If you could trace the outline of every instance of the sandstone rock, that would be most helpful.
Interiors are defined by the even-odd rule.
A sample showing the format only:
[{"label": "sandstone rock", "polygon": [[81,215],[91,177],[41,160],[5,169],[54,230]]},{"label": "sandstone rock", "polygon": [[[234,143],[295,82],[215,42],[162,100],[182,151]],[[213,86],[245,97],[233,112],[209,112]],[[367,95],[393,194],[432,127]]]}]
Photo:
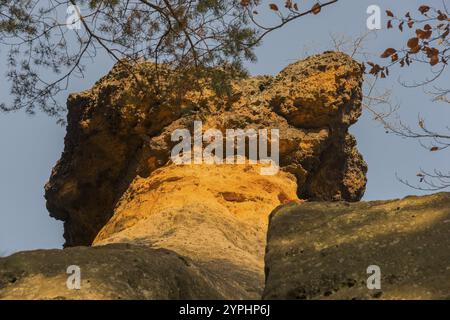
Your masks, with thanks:
[{"label": "sandstone rock", "polygon": [[215,284],[219,287],[227,287],[229,283],[234,283],[231,291],[227,293],[227,297],[236,299],[247,298],[260,299],[264,284],[264,256],[268,217],[273,208],[283,203],[297,200],[295,177],[288,173],[281,172],[275,176],[260,176],[260,165],[203,165],[171,165],[155,170],[149,178],[137,177],[119,201],[113,216],[96,237],[93,245],[101,245],[109,243],[131,243],[170,249],[182,255],[190,258],[216,276]]},{"label": "sandstone rock", "polygon": [[[211,283],[211,276],[188,259],[166,249],[151,249],[147,247],[123,244],[114,244],[100,247],[76,247],[63,250],[41,250],[18,253],[6,258],[0,258],[0,299],[88,299],[92,300],[103,299],[223,299],[228,297],[221,289]],[[68,290],[66,283],[68,277],[67,268],[72,265],[80,266],[81,273],[81,288],[77,290]],[[232,290],[233,283],[230,282],[228,290]]]},{"label": "sandstone rock", "polygon": [[[450,289],[450,193],[440,193],[435,195],[420,197],[408,197],[401,200],[352,203],[307,202],[300,205],[290,204],[277,208],[271,215],[268,236],[268,244],[266,256],[266,285],[264,293],[264,299],[438,299],[450,299]],[[368,290],[367,285],[367,267],[375,264],[381,268],[381,290]]]},{"label": "sandstone rock", "polygon": [[[292,201],[298,201],[296,179],[292,174],[280,171],[276,176],[260,176],[261,164],[225,165],[176,165],[172,164],[155,170],[148,178],[136,177],[117,204],[114,215],[98,234],[92,248],[80,248],[23,253],[0,261],[0,269],[5,265],[3,277],[0,270],[0,292],[2,291],[1,281],[7,282],[14,270],[13,279],[24,279],[11,284],[0,298],[10,298],[51,299],[55,297],[97,299],[210,299],[260,299],[264,284],[264,256],[268,217],[274,207]],[[62,286],[67,276],[63,273],[67,265],[78,265],[88,272],[87,277],[91,284],[78,292],[68,291]],[[164,248],[173,253],[168,257],[156,248]],[[173,263],[186,261],[186,270]],[[30,285],[37,286],[30,293],[25,292]],[[130,288],[122,290],[127,281],[131,281]],[[148,281],[139,282],[139,277],[150,277]],[[150,283],[150,279],[162,283],[155,285]],[[142,254],[146,248],[150,250],[149,254]],[[164,268],[164,263],[168,266],[163,272],[158,268]],[[134,267],[134,260],[142,261]],[[111,253],[111,264],[107,258]],[[118,246],[109,247],[116,242]]]},{"label": "sandstone rock", "polygon": [[361,88],[363,71],[361,66],[343,53],[327,52],[290,65],[276,77],[262,76],[233,81],[231,92],[225,96],[218,95],[206,85],[202,91],[191,89],[184,92],[171,75],[156,77],[152,63],[144,62],[132,66],[139,81],[128,72],[122,64],[118,64],[90,90],[70,96],[68,100],[68,123],[64,153],[54,169],[46,189],[47,206],[51,216],[64,221],[66,246],[90,245],[100,230],[113,215],[116,205],[136,177],[147,178],[157,169],[166,165],[173,145],[170,136],[174,129],[185,128],[192,129],[194,119],[203,121],[205,130],[209,128],[226,129],[280,129],[280,164],[283,170],[294,174],[298,180],[297,195],[303,199],[338,200],[357,201],[362,197],[366,182],[365,175],[367,168],[356,148],[354,139],[348,132],[348,127],[355,122],[361,112]]},{"label": "sandstone rock", "polygon": [[[273,208],[281,204],[309,199],[359,201],[365,189],[367,168],[348,129],[361,114],[362,66],[343,53],[327,52],[287,66],[277,77],[261,76],[233,81],[228,95],[220,95],[206,84],[198,88],[183,85],[174,73],[162,65],[157,75],[153,63],[143,62],[132,65],[133,75],[122,64],[118,64],[90,90],[70,96],[68,100],[68,124],[64,151],[45,188],[48,209],[53,217],[64,221],[65,247],[91,245],[95,247],[62,251],[42,251],[19,255],[23,261],[36,259],[36,263],[21,282],[7,285],[5,296],[12,297],[31,283],[41,283],[30,298],[45,298],[61,296],[69,298],[86,297],[113,298],[117,295],[126,298],[195,298],[257,299],[261,297],[264,283],[264,255],[268,217]],[[226,129],[278,129],[280,133],[280,171],[272,176],[261,176],[261,164],[216,164],[174,165],[169,158],[175,142],[170,139],[175,129],[193,130],[194,121],[203,121],[202,131],[212,128],[220,130],[226,138]],[[124,263],[123,272],[115,284],[100,285],[108,280],[99,276],[96,283],[104,292],[95,290],[76,295],[48,289],[62,278],[53,279],[56,270],[71,259],[111,250],[105,244],[123,244],[115,249],[113,258]],[[124,243],[131,245],[137,257],[146,247],[154,257],[155,266],[143,256],[142,272],[137,271],[138,276],[145,276],[147,263],[152,276],[160,267],[160,248],[173,251],[167,268],[156,281],[159,286],[145,282],[138,288],[133,281],[128,290],[121,293],[123,283],[128,281],[126,260],[133,261],[129,249],[123,248]],[[108,266],[100,254],[88,267],[99,272]],[[178,283],[176,273],[188,279]],[[185,268],[174,263],[181,261],[188,261]],[[16,258],[12,257],[2,261],[7,265]],[[148,293],[139,294],[148,285]],[[97,274],[88,275],[94,280]],[[192,290],[185,289],[192,284]]]}]

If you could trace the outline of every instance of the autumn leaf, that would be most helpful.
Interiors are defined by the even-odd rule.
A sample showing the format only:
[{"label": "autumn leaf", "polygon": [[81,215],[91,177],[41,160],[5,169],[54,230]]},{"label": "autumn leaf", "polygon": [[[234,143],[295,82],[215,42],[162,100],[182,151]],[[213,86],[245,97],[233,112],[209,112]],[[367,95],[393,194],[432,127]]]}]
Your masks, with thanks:
[{"label": "autumn leaf", "polygon": [[386,10],[386,12],[387,16],[392,17],[394,17],[394,15],[392,11],[388,10]]},{"label": "autumn leaf", "polygon": [[407,43],[407,46],[411,49],[417,47],[419,43],[419,39],[416,37],[409,39]]},{"label": "autumn leaf", "polygon": [[317,3],[312,7],[311,12],[316,15],[317,14],[321,12],[321,5],[318,3]]},{"label": "autumn leaf", "polygon": [[387,48],[381,56],[381,58],[387,58],[393,54],[397,52],[396,49],[392,48],[388,48],[388,50]]},{"label": "autumn leaf", "polygon": [[435,55],[439,55],[439,50],[435,48],[427,47],[424,48],[428,57],[430,58]]},{"label": "autumn leaf", "polygon": [[448,19],[447,15],[442,12],[443,11],[438,10],[438,14],[439,14],[437,18],[439,21],[443,21],[448,20]]},{"label": "autumn leaf", "polygon": [[270,9],[274,11],[278,11],[279,10],[277,5],[272,3],[273,4],[269,4]]},{"label": "autumn leaf", "polygon": [[403,28],[404,22],[403,20],[399,25],[398,28],[399,28],[401,32],[403,32]]},{"label": "autumn leaf", "polygon": [[420,29],[416,29],[416,34],[419,39],[428,39],[430,38],[432,34],[432,30],[425,31]]},{"label": "autumn leaf", "polygon": [[387,24],[387,28],[389,29],[393,28],[392,22],[390,19]]},{"label": "autumn leaf", "polygon": [[430,150],[431,152],[435,152],[440,150],[439,147],[434,146],[434,148],[433,146]]},{"label": "autumn leaf", "polygon": [[[421,49],[421,47],[422,46],[418,45],[417,46],[410,49],[409,53],[414,54],[418,53]],[[406,61],[409,66],[410,63],[408,59],[407,58],[407,61]]]},{"label": "autumn leaf", "polygon": [[422,13],[420,14],[424,14],[427,13],[430,9],[430,7],[426,5],[423,5],[418,8],[418,10]]},{"label": "autumn leaf", "polygon": [[382,70],[382,67],[377,64],[375,64],[372,62],[368,62],[368,65],[372,67],[370,71],[369,70],[369,74],[376,75]]},{"label": "autumn leaf", "polygon": [[439,56],[437,55],[433,55],[432,57],[431,55],[430,61],[430,65],[433,66],[439,63]]},{"label": "autumn leaf", "polygon": [[433,66],[439,63],[439,51],[437,48],[425,47],[424,49],[428,58],[430,58],[430,65]]}]

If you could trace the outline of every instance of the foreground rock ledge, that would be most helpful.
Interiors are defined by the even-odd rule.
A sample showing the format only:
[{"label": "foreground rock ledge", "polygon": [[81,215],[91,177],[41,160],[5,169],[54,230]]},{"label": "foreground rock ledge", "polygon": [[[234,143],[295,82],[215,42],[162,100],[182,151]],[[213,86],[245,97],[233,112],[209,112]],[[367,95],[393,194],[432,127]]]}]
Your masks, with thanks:
[{"label": "foreground rock ledge", "polygon": [[[292,204],[280,207],[272,213],[268,233],[268,243],[266,255],[266,285],[264,293],[264,299],[450,299],[450,193],[440,193],[435,195],[420,197],[408,197],[401,200],[354,203],[305,203],[300,205]],[[368,290],[366,282],[369,275],[366,271],[369,265],[378,265],[381,270],[381,290]]]},{"label": "foreground rock ledge", "polygon": [[[273,208],[290,201],[298,201],[296,194],[296,179],[292,174],[280,171],[276,176],[260,176],[261,165],[203,165],[169,165],[157,170],[148,178],[136,177],[120,200],[113,216],[98,235],[93,247],[73,247],[62,250],[43,250],[19,253],[7,258],[0,258],[0,299],[232,299],[261,299],[264,283],[264,255],[268,218]],[[81,290],[67,290],[66,285],[66,268],[74,264],[81,268],[83,284]]]},{"label": "foreground rock ledge", "polygon": [[[79,247],[62,250],[40,250],[18,253],[6,258],[0,258],[0,299],[87,299],[91,300],[104,299],[223,299],[228,296],[217,287],[212,284],[212,277],[206,272],[200,269],[190,260],[180,256],[172,251],[164,249],[151,249],[147,247],[123,244],[113,244],[105,246],[92,248],[84,247]],[[80,290],[68,290],[66,283],[67,279],[66,268],[71,265],[80,266],[82,278]]]}]

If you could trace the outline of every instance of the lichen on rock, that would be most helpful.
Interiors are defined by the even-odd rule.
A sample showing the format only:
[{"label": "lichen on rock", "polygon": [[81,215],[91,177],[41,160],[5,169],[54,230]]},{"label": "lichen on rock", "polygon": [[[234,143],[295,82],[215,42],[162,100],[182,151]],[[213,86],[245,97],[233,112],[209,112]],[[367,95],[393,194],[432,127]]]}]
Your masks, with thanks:
[{"label": "lichen on rock", "polygon": [[[393,200],[351,203],[343,202],[309,202],[298,205],[293,203],[278,207],[272,214],[269,225],[265,268],[266,282],[263,299],[332,299],[343,300],[378,299],[409,300],[448,299],[450,292],[450,266],[449,235],[450,229],[450,193],[439,193],[427,196],[412,196],[399,200]],[[368,268],[374,266],[379,267],[379,288],[368,287],[373,271],[368,272]]]}]

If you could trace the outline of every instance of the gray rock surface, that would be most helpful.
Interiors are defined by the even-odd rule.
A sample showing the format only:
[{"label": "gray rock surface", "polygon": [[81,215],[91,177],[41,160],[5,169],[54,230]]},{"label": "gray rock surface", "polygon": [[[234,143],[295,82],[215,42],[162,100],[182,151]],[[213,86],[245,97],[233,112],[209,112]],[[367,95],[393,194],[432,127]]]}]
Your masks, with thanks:
[{"label": "gray rock surface", "polygon": [[[450,299],[450,193],[440,193],[435,195],[420,197],[408,197],[401,200],[353,203],[337,202],[312,202],[300,204],[290,204],[277,208],[271,215],[268,234],[268,243],[265,260],[266,264],[266,285],[263,297],[269,299]],[[368,290],[367,280],[371,274],[366,273],[369,265],[378,265],[381,271],[381,290]]]},{"label": "gray rock surface", "polygon": [[[100,247],[75,247],[62,250],[38,250],[18,253],[5,258],[0,258],[0,300],[5,299],[122,299],[220,299],[237,298],[228,296],[231,291],[236,295],[240,294],[239,288],[233,287],[234,283],[223,285],[209,273],[209,266],[197,267],[192,261],[166,249],[152,249],[148,247],[124,244],[114,244]],[[68,290],[66,283],[67,279],[71,274],[66,274],[67,268],[72,265],[79,266],[81,271],[81,288],[77,290]]]}]

